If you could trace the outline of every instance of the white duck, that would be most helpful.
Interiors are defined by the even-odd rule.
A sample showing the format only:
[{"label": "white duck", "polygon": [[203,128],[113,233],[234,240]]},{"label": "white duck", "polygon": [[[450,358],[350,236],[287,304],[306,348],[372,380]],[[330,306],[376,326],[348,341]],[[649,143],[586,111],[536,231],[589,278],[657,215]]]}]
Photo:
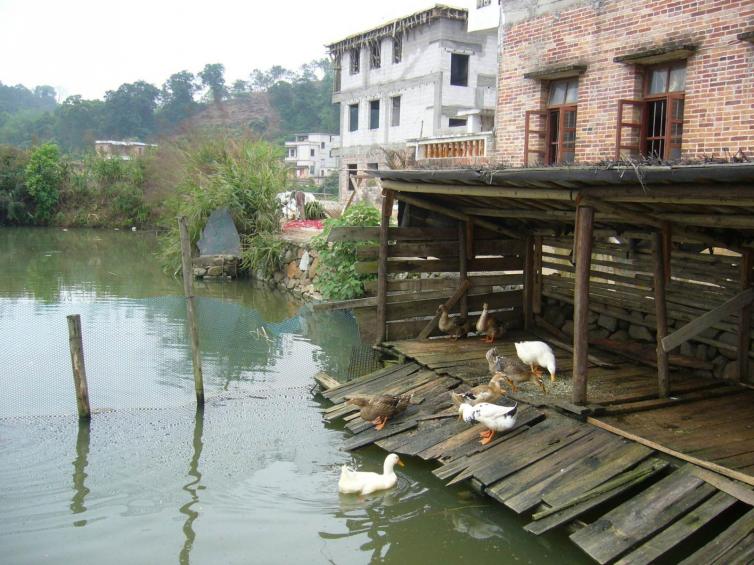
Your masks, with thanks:
[{"label": "white duck", "polygon": [[517,404],[510,406],[503,406],[487,403],[481,403],[474,405],[464,403],[459,406],[459,413],[463,420],[468,423],[478,422],[484,425],[487,429],[480,433],[482,446],[490,443],[495,433],[505,431],[514,427],[517,419]]},{"label": "white duck", "polygon": [[384,461],[383,473],[379,474],[374,472],[362,472],[354,470],[345,465],[342,466],[338,487],[340,493],[356,493],[364,495],[380,490],[388,489],[394,486],[397,481],[397,477],[394,471],[395,464],[403,465],[397,454],[389,454]]},{"label": "white duck", "polygon": [[516,342],[515,346],[518,357],[523,362],[529,365],[533,373],[540,376],[542,372],[534,367],[543,367],[547,369],[550,375],[550,380],[554,382],[556,378],[556,362],[554,354],[550,346],[541,341],[527,341],[523,342]]}]

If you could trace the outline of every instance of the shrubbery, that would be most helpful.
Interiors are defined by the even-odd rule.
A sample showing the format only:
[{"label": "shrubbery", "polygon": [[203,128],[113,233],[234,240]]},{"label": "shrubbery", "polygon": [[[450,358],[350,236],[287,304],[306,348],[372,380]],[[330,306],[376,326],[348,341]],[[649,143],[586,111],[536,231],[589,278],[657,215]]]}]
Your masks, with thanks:
[{"label": "shrubbery", "polygon": [[323,297],[329,299],[344,300],[364,296],[364,282],[375,278],[375,274],[360,274],[356,273],[357,252],[358,248],[371,244],[367,242],[340,242],[328,243],[327,239],[333,227],[350,226],[378,226],[380,222],[380,212],[369,204],[359,203],[350,207],[341,217],[326,220],[323,232],[312,241],[313,247],[320,252],[320,268],[318,272],[317,289],[322,293]]}]

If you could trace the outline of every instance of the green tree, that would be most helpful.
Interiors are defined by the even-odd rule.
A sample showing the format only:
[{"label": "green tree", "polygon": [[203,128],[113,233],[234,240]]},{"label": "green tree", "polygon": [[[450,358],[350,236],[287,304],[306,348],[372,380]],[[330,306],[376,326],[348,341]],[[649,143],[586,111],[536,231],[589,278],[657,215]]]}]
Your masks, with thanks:
[{"label": "green tree", "polygon": [[162,86],[161,101],[162,105],[159,111],[159,118],[162,129],[173,129],[196,112],[198,105],[193,96],[199,87],[196,82],[196,78],[194,74],[184,70],[169,77]]},{"label": "green tree", "polygon": [[27,190],[34,204],[33,218],[39,223],[45,224],[49,222],[52,217],[59,200],[60,188],[63,177],[63,170],[57,145],[48,143],[40,146],[32,152],[25,170]]},{"label": "green tree", "polygon": [[28,151],[9,146],[0,146],[0,224],[25,224],[31,220],[31,199],[27,191],[25,170],[28,162]]},{"label": "green tree", "polygon": [[108,136],[124,139],[130,138],[147,139],[155,130],[155,112],[160,91],[154,86],[144,81],[136,81],[138,82],[122,84],[116,91],[107,91],[105,95],[105,114],[107,118],[106,127]]},{"label": "green tree", "polygon": [[88,148],[93,148],[95,139],[103,133],[105,120],[104,111],[104,103],[99,100],[85,100],[79,94],[67,98],[56,110],[55,138],[65,150],[72,152],[81,151]]},{"label": "green tree", "polygon": [[212,64],[206,64],[203,70],[198,73],[203,85],[207,90],[213,102],[218,103],[225,99],[228,93],[225,84],[224,73],[225,69],[223,64],[217,63]]}]

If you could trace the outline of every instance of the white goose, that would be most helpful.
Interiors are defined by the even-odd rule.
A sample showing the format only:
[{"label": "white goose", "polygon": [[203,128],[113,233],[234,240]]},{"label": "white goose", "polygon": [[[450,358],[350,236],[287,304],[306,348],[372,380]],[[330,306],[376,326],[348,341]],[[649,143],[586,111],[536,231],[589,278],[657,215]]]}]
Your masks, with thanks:
[{"label": "white goose", "polygon": [[517,419],[517,404],[510,406],[503,406],[487,403],[481,403],[474,405],[464,403],[459,406],[459,413],[462,419],[468,423],[473,423],[478,422],[484,425],[487,429],[480,433],[482,446],[490,443],[495,433],[505,431],[514,427]]},{"label": "white goose", "polygon": [[379,474],[374,472],[362,472],[353,470],[344,464],[341,468],[341,473],[338,485],[339,492],[347,494],[354,493],[365,495],[380,490],[392,488],[397,483],[397,476],[394,471],[395,464],[403,465],[397,454],[389,454],[384,461],[383,469],[383,473]]},{"label": "white goose", "polygon": [[533,373],[540,376],[541,372],[534,367],[543,367],[547,369],[550,375],[550,379],[553,383],[556,378],[556,360],[553,352],[549,345],[541,341],[527,341],[523,342],[516,342],[515,346],[518,357],[523,362],[529,365]]}]

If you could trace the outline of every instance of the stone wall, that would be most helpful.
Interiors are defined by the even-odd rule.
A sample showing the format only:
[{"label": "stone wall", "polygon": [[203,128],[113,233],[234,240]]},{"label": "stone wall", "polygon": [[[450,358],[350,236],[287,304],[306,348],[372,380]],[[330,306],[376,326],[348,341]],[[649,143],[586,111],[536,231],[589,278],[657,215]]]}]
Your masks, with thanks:
[{"label": "stone wall", "polygon": [[[618,341],[634,342],[653,347],[656,343],[654,330],[649,327],[656,323],[653,315],[622,308],[621,316],[627,319],[622,319],[602,313],[589,311],[589,339],[607,338]],[[737,355],[735,349],[719,348],[703,343],[695,342],[693,339],[682,344],[674,353],[678,353],[711,363],[712,370],[701,369],[693,372],[699,376],[727,379],[736,379],[738,370],[736,359]],[[543,306],[542,315],[545,320],[569,336],[573,336],[573,306],[550,297],[543,297]],[[716,340],[735,347],[735,335],[710,328],[701,334],[710,340]],[[668,319],[669,333],[679,328],[687,322]],[[750,370],[750,379],[754,378],[754,370]]]},{"label": "stone wall", "polygon": [[313,300],[321,300],[323,296],[315,289],[314,285],[318,278],[319,260],[319,254],[306,243],[299,243],[287,242],[282,262],[284,266],[270,278],[262,273],[253,273],[252,278],[265,283],[274,288],[292,293],[298,297]]}]

